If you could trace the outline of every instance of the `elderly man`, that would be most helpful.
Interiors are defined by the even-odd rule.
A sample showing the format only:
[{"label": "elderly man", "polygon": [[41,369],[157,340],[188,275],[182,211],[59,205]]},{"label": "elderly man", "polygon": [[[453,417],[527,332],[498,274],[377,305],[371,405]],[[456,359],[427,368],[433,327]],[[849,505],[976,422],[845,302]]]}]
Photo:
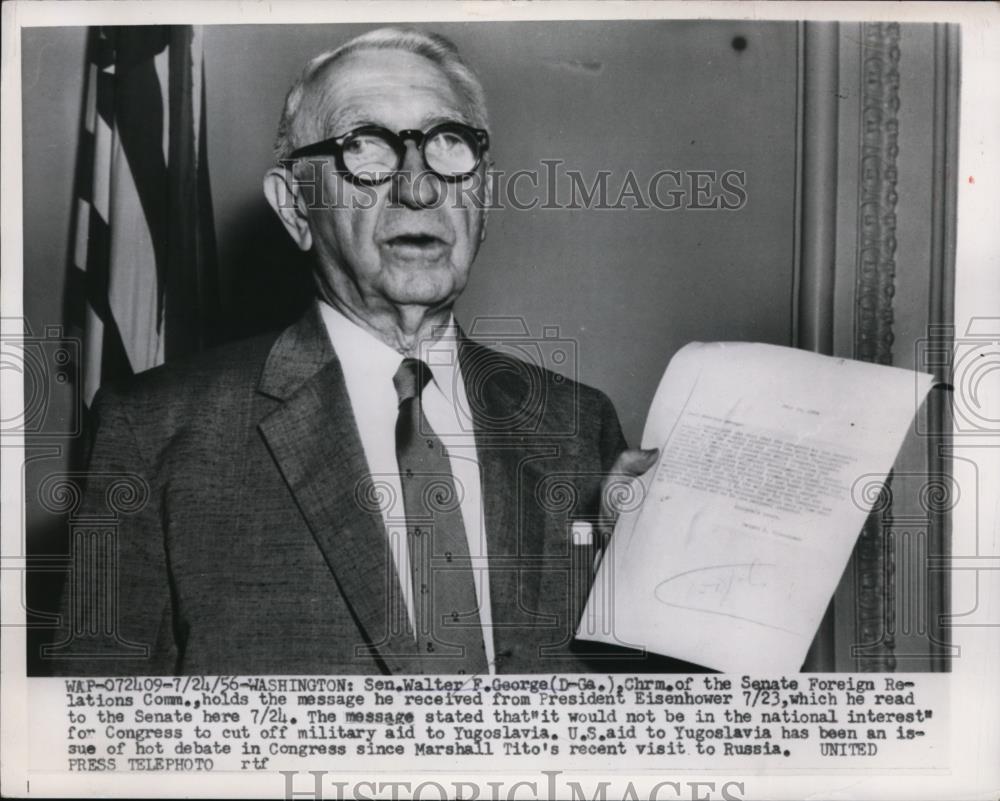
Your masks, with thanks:
[{"label": "elderly man", "polygon": [[467,340],[451,315],[485,234],[489,138],[483,90],[450,41],[410,29],[375,30],[311,61],[288,94],[278,133],[278,164],[264,177],[264,193],[298,248],[314,253],[317,302],[302,319],[279,335],[231,345],[185,363],[167,365],[100,394],[85,506],[95,513],[105,501],[108,477],[130,472],[148,485],[148,501],[119,525],[116,631],[108,652],[60,664],[62,673],[463,673],[590,670],[588,653],[572,641],[593,564],[568,536],[574,521],[604,522],[615,511],[599,504],[610,475],[638,475],[652,464],[653,453],[626,450],[616,414],[604,394]]}]

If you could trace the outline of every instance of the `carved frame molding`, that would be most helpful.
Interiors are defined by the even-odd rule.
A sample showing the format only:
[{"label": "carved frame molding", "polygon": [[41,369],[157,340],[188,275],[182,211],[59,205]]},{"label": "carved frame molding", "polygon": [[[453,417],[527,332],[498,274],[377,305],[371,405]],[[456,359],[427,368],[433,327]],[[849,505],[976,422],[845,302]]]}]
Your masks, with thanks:
[{"label": "carved frame molding", "polygon": [[[905,26],[892,22],[850,23],[802,22],[798,27],[795,240],[792,343],[804,350],[920,370],[918,332],[928,332],[938,350],[950,348],[951,340],[934,331],[951,331],[953,320],[960,32],[957,25]],[[874,506],[806,659],[805,671],[858,670],[876,672],[900,670],[947,670],[952,652],[944,625],[950,597],[947,575],[930,567],[949,553],[949,511],[926,508],[914,480],[948,479],[950,428],[947,399],[933,392],[918,414],[918,425],[897,458],[896,475],[873,484],[866,499]],[[901,172],[919,193],[900,202]],[[903,280],[897,299],[897,267]]]},{"label": "carved frame molding", "polygon": [[[898,179],[900,84],[900,24],[876,22],[862,24],[859,199],[857,220],[859,241],[856,264],[854,358],[887,365],[892,363],[896,253],[896,211],[898,200]],[[851,654],[862,671],[887,672],[895,670],[894,607],[895,559],[887,533],[892,524],[891,478],[886,483],[884,503],[877,503],[859,538],[855,551],[856,623],[857,645]]]}]

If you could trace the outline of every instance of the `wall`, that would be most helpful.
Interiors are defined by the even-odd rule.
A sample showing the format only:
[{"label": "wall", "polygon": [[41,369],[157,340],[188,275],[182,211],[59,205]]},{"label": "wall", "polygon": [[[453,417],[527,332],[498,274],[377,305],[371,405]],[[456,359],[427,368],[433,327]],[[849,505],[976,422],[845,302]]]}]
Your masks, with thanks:
[{"label": "wall", "polygon": [[[69,267],[74,168],[82,102],[86,34],[82,29],[26,29],[22,35],[24,235],[23,240],[23,297],[26,333],[44,338],[47,328],[63,324],[63,295]],[[24,486],[28,547],[34,556],[68,554],[68,533],[64,519],[46,513],[37,502],[37,487],[46,475],[66,471],[73,441],[60,436],[26,436]],[[35,570],[25,591],[29,629],[29,660],[48,634],[43,626],[54,621],[45,614],[51,612],[65,575],[57,571]],[[73,413],[74,385],[52,381],[32,382],[30,373],[25,376],[26,409],[43,392],[49,405],[44,416],[44,433],[72,431],[77,422]]]}]

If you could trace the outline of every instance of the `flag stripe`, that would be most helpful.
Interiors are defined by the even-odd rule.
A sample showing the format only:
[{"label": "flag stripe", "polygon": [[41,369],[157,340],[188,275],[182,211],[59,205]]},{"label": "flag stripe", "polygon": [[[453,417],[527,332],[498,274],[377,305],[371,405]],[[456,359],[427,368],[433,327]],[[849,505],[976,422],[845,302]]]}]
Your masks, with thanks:
[{"label": "flag stripe", "polygon": [[109,262],[110,244],[110,232],[108,224],[96,209],[91,208],[88,224],[87,261],[86,277],[87,283],[87,296],[89,304],[103,320],[110,321],[111,315],[108,300],[108,290],[109,276],[107,266]]},{"label": "flag stripe", "polygon": [[[139,176],[124,148],[116,148],[113,161],[114,187],[111,207],[110,248],[110,265],[108,287],[109,306],[119,331],[133,371],[139,372],[162,362],[161,351],[160,283],[159,276],[161,263],[157,253],[157,235],[141,203]],[[166,242],[160,241],[160,251],[165,250]]]},{"label": "flag stripe", "polygon": [[111,189],[111,166],[114,135],[111,126],[99,115],[96,122],[94,153],[93,178],[90,197],[92,206],[106,222],[109,218],[109,209]]},{"label": "flag stripe", "polygon": [[[66,291],[66,299],[87,298],[87,273],[82,269],[71,266],[68,272]],[[68,324],[79,332],[83,332],[86,322],[86,316],[93,308],[88,302],[66,302],[66,317]]]},{"label": "flag stripe", "polygon": [[168,358],[205,347],[211,338],[208,326],[193,324],[208,317],[206,310],[215,304],[216,289],[205,276],[215,276],[214,259],[209,261],[198,232],[207,230],[205,218],[211,219],[210,200],[202,189],[202,177],[198,171],[197,152],[200,138],[195,135],[195,107],[205,99],[202,87],[193,84],[195,54],[192,47],[193,33],[190,28],[175,28],[172,33],[170,51],[170,90],[169,94],[170,128],[169,160],[172,168],[170,179],[170,248],[166,293],[166,353]]},{"label": "flag stripe", "polygon": [[199,72],[199,106],[197,178],[197,216],[193,222],[197,235],[195,261],[203,267],[196,272],[198,283],[198,293],[202,314],[200,330],[203,334],[201,347],[208,347],[221,340],[220,327],[221,291],[216,257],[217,251],[208,159],[206,107],[206,87],[202,56],[199,49],[198,59],[203,65]]},{"label": "flag stripe", "polygon": [[[94,159],[95,137],[92,131],[82,130],[80,136],[78,151],[78,164],[75,172],[74,189],[75,196],[89,205],[92,194],[92,189],[94,177]],[[86,219],[86,215],[78,206],[78,219]],[[78,267],[85,267],[84,262],[75,262]]]},{"label": "flag stripe", "polygon": [[115,83],[115,74],[113,65],[96,73],[96,82],[95,103],[96,117],[103,121],[110,129],[114,123]]},{"label": "flag stripe", "polygon": [[170,71],[171,75],[169,99],[170,127],[169,157],[171,165],[177,165],[178,169],[172,173],[170,184],[170,233],[171,249],[167,292],[170,298],[167,308],[168,330],[168,355],[188,351],[198,344],[191,339],[197,337],[198,331],[190,326],[188,318],[199,316],[198,295],[191,266],[195,261],[195,228],[190,222],[197,213],[197,199],[194,194],[196,176],[195,172],[191,80],[191,48],[190,29],[174,29],[170,50]]},{"label": "flag stripe", "polygon": [[86,107],[84,115],[84,120],[85,130],[91,134],[93,134],[96,115],[97,76],[98,72],[96,64],[90,63],[88,70],[86,92]]},{"label": "flag stripe", "polygon": [[161,286],[168,232],[166,218],[167,169],[162,150],[162,132],[165,121],[160,85],[152,59],[166,44],[166,36],[160,29],[155,28],[119,29],[116,40],[115,83],[115,125],[152,238],[158,276],[158,290]]}]

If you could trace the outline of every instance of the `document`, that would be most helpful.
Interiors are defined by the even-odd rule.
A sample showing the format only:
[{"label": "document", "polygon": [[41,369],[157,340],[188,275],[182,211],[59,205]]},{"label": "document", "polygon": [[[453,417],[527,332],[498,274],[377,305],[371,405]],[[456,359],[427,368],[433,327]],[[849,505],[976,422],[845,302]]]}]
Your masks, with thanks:
[{"label": "document", "polygon": [[647,419],[642,446],[661,448],[659,460],[633,487],[643,500],[635,509],[622,513],[600,564],[577,634],[579,638],[640,648],[731,673],[798,672],[877,495],[870,486],[889,472],[915,413],[930,388],[932,375],[776,346],[750,343],[691,343],[675,354],[662,378]]}]

